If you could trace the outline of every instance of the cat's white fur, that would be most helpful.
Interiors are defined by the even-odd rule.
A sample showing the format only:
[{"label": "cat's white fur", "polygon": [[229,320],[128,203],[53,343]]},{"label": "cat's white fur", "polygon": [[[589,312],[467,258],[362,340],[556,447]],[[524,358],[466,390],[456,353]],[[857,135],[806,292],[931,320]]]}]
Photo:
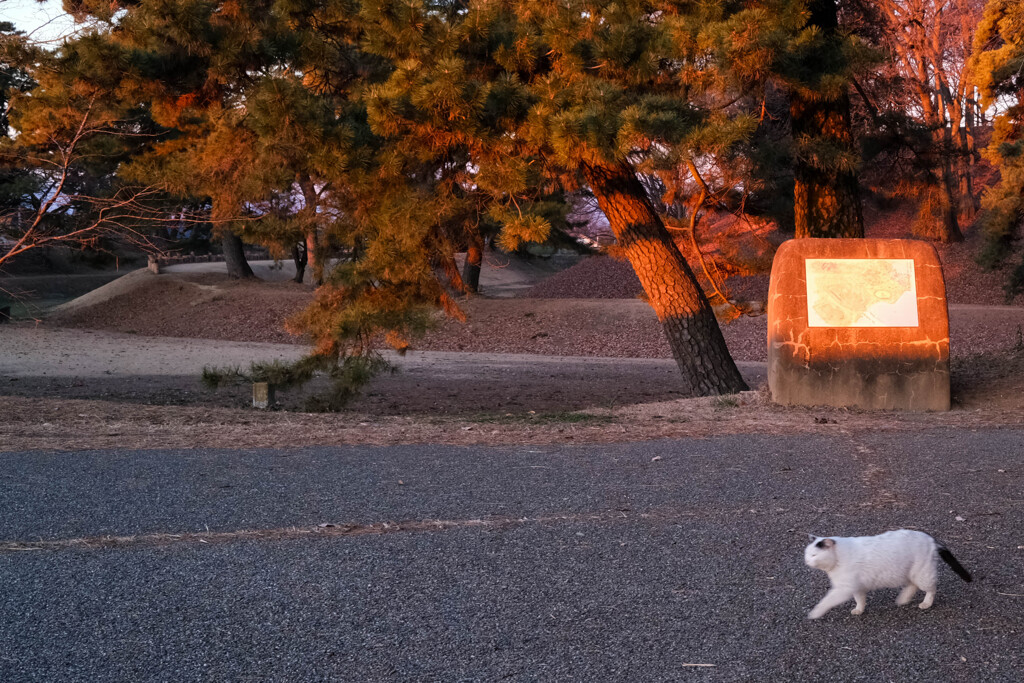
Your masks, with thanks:
[{"label": "cat's white fur", "polygon": [[831,589],[811,611],[807,618],[817,619],[833,608],[853,598],[857,604],[851,613],[857,615],[864,613],[867,591],[880,588],[902,588],[896,600],[897,606],[909,603],[919,588],[926,593],[919,607],[926,610],[933,604],[937,583],[938,545],[932,537],[922,532],[903,529],[874,536],[814,538],[805,550],[805,563],[810,567],[826,571],[831,582]]}]

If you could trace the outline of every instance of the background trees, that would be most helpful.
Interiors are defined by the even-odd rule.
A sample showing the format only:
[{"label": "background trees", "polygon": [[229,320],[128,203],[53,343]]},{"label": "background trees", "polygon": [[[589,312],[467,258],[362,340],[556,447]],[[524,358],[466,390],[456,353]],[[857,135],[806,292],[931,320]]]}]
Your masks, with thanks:
[{"label": "background trees", "polygon": [[[25,63],[30,61],[29,55],[32,51],[23,35],[10,22],[0,22],[0,140],[6,140],[10,133],[10,110],[17,95],[33,87],[34,83],[24,67]],[[5,156],[0,158],[0,215],[4,216],[2,225],[6,226],[16,220],[14,211],[21,205],[24,196],[30,194],[33,183],[29,170],[13,157]],[[13,233],[13,227],[6,227],[6,233]]]},{"label": "background trees", "polygon": [[[1008,0],[991,0],[987,5],[976,35],[971,67],[987,106],[998,107],[1002,111],[995,119],[991,142],[986,151],[986,156],[1000,170],[1000,181],[984,195],[983,204],[986,211],[983,222],[989,242],[986,258],[991,264],[1006,257],[1020,235],[1019,231],[1024,217],[1024,9],[1019,3]],[[1024,291],[1024,261],[1015,270],[1008,285],[1008,295]]]},{"label": "background trees", "polygon": [[32,249],[49,246],[94,247],[106,240],[127,241],[143,248],[150,246],[149,232],[163,217],[153,206],[157,192],[151,187],[125,181],[117,176],[118,168],[159,133],[141,107],[117,94],[121,84],[118,73],[104,67],[117,56],[103,40],[87,37],[68,43],[53,53],[7,44],[21,63],[9,62],[16,76],[7,80],[9,126],[18,134],[0,137],[0,164],[8,171],[3,179],[4,208],[0,218],[0,232],[11,242],[0,256],[0,266]]},{"label": "background trees", "polygon": [[859,6],[867,13],[858,29],[886,57],[874,72],[858,81],[858,90],[871,114],[875,127],[896,127],[903,140],[882,136],[890,149],[877,150],[893,159],[901,155],[902,180],[894,184],[890,172],[884,181],[899,194],[915,199],[919,204],[916,234],[948,243],[962,239],[961,223],[973,221],[979,195],[974,187],[977,129],[984,116],[976,97],[976,85],[966,70],[974,29],[980,16],[981,0],[956,0],[948,3],[929,0],[881,0]]}]

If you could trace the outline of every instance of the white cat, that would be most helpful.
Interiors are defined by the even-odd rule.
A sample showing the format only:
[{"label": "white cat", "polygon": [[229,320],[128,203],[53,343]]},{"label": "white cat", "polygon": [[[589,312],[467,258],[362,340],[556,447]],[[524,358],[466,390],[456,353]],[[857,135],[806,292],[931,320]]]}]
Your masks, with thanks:
[{"label": "white cat", "polygon": [[932,605],[936,591],[938,558],[942,558],[964,581],[971,582],[971,576],[945,547],[923,532],[901,529],[874,536],[858,537],[823,537],[809,536],[812,540],[805,550],[805,563],[810,567],[825,571],[831,580],[831,589],[811,611],[807,618],[817,619],[833,608],[853,598],[857,603],[851,614],[858,615],[864,613],[867,591],[879,588],[903,588],[896,600],[896,605],[904,605],[910,602],[918,589],[925,591],[925,596],[919,607],[925,610]]}]

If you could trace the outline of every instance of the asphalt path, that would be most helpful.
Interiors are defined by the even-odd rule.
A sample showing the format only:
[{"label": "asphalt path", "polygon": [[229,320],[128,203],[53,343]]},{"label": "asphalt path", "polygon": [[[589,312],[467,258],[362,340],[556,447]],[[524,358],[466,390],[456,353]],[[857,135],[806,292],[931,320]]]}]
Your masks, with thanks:
[{"label": "asphalt path", "polygon": [[[709,439],[578,447],[364,447],[275,450],[111,451],[1,454],[0,475],[0,681],[819,681],[1019,681],[1024,670],[1024,429],[806,436],[742,435]],[[895,591],[876,591],[859,618],[842,606],[816,622],[804,617],[827,588],[827,576],[802,566],[803,533],[858,536],[903,526],[925,529],[943,540],[976,578],[968,585],[944,568],[934,608],[895,607]]]}]

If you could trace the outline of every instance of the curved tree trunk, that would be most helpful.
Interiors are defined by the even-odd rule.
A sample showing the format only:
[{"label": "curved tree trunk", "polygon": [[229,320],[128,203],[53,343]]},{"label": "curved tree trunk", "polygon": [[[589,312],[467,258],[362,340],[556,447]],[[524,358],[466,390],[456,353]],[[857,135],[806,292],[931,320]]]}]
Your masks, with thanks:
[{"label": "curved tree trunk", "polygon": [[227,271],[229,277],[238,279],[255,277],[253,272],[245,257],[243,244],[241,239],[233,232],[227,229],[222,229],[222,245]]},{"label": "curved tree trunk", "polygon": [[619,165],[585,166],[584,174],[619,243],[633,267],[663,328],[686,385],[686,391],[691,397],[732,393],[748,389],[729,353],[714,313],[696,278],[650,203],[632,167],[624,163]]},{"label": "curved tree trunk", "polygon": [[[795,182],[794,201],[796,237],[864,237],[864,229],[857,173],[851,169],[823,169],[798,155],[794,167]],[[850,106],[847,94],[832,100],[821,97],[805,98],[795,91],[791,97],[790,109],[793,139],[818,138],[851,153],[855,150],[850,124]],[[810,14],[809,24],[816,26],[829,36],[836,36],[838,25],[836,0],[812,0],[809,6]]]}]

